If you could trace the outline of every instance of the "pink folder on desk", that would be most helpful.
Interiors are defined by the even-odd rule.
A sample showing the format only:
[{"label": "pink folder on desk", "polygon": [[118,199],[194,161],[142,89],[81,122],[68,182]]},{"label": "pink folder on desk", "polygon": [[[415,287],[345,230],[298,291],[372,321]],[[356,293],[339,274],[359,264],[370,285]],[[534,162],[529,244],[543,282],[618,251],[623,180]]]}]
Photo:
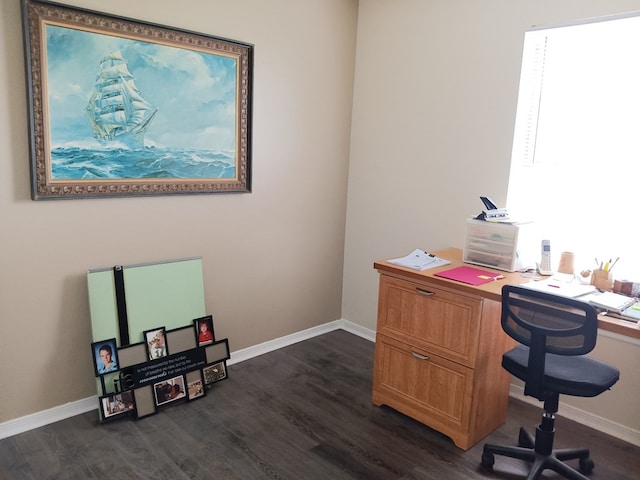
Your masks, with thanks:
[{"label": "pink folder on desk", "polygon": [[475,286],[490,282],[503,277],[503,276],[497,273],[466,266],[461,266],[435,273],[434,276],[436,276],[453,280],[468,284],[475,285]]}]

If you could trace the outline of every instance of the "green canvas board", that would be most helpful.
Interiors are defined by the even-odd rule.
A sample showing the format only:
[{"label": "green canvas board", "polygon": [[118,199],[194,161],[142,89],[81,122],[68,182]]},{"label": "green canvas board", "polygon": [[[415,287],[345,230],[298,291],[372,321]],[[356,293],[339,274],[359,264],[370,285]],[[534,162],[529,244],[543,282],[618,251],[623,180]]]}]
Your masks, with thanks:
[{"label": "green canvas board", "polygon": [[[168,330],[189,325],[193,319],[206,315],[201,257],[153,264],[126,266],[122,266],[124,279],[130,342],[135,343],[143,340],[142,331],[164,326]],[[119,342],[117,310],[113,270],[109,269],[92,270],[88,272],[88,288],[93,342],[115,337]]]},{"label": "green canvas board", "polygon": [[[164,327],[169,330],[193,324],[193,320],[206,315],[202,261],[200,257],[152,264],[123,266],[130,344],[143,341],[143,331],[159,327]],[[113,268],[105,268],[88,271],[87,277],[93,343],[115,337],[118,347],[122,346],[119,336],[118,318]],[[107,392],[112,391],[113,380],[117,375],[105,376]],[[97,383],[98,393],[102,395],[99,377]]]},{"label": "green canvas board", "polygon": [[117,344],[120,345],[118,330],[117,310],[113,270],[109,270],[93,271],[89,271],[87,276],[90,312],[92,328],[92,339],[94,342],[113,338],[117,338]]},{"label": "green canvas board", "polygon": [[202,266],[201,258],[183,261],[134,267],[127,267],[123,269],[129,327],[130,343],[143,342],[143,331],[159,327],[164,327],[168,330],[192,324],[192,320],[206,315]]}]

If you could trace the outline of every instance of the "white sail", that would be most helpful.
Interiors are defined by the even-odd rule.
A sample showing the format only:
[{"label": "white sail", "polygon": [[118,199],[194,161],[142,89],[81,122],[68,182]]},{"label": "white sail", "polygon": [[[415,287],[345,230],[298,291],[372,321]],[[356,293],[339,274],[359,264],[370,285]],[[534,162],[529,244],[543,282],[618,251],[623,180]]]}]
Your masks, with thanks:
[{"label": "white sail", "polygon": [[158,110],[144,99],[140,93],[121,53],[113,52],[100,59],[100,70],[96,77],[95,88],[86,108],[89,116],[89,121],[95,136],[98,140],[104,143],[115,140],[122,142],[131,147],[138,148],[144,146],[144,135]]}]

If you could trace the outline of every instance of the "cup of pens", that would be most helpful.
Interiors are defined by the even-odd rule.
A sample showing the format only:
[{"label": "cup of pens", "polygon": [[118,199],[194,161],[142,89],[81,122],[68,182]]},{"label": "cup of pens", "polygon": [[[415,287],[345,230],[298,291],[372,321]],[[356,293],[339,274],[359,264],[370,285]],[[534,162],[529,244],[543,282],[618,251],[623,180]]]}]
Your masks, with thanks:
[{"label": "cup of pens", "polygon": [[605,291],[612,291],[614,282],[612,271],[613,266],[617,263],[618,259],[613,262],[604,262],[598,263],[597,258],[596,261],[597,267],[592,273],[591,280],[591,284],[595,286],[598,290]]},{"label": "cup of pens", "polygon": [[597,269],[592,272],[591,283],[593,285],[599,290],[604,291],[611,291],[613,287],[613,277],[611,271],[606,271],[603,269]]}]

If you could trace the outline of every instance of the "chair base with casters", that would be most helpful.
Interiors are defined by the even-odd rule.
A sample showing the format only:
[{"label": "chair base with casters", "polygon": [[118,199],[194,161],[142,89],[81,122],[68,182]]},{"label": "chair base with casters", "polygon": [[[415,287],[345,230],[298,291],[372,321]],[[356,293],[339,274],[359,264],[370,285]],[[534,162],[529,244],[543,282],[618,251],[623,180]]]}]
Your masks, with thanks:
[{"label": "chair base with casters", "polygon": [[[501,366],[515,377],[525,382],[524,394],[544,402],[541,422],[536,426],[535,436],[521,427],[517,446],[485,444],[481,460],[482,468],[493,468],[496,454],[526,461],[532,464],[526,480],[538,480],[544,470],[552,470],[564,478],[571,480],[585,480],[595,467],[588,448],[554,449],[555,416],[558,411],[560,394],[582,397],[594,397],[610,389],[619,379],[619,369],[585,355],[595,348],[597,337],[597,313],[593,307],[585,302],[507,285],[502,288],[502,310],[501,321],[504,331],[521,344],[503,354]],[[577,459],[578,470],[564,462]]]},{"label": "chair base with casters", "polygon": [[[523,460],[532,463],[527,480],[536,480],[546,468],[552,470],[570,480],[589,480],[583,474],[589,475],[594,467],[594,463],[589,457],[589,449],[583,448],[553,449],[555,416],[558,406],[558,395],[545,401],[541,423],[537,425],[535,437],[523,427],[520,428],[518,446],[509,446],[485,444],[482,455],[482,466],[486,468],[492,468],[495,461],[494,455],[506,456]],[[564,461],[579,459],[579,472],[569,466]]]}]

